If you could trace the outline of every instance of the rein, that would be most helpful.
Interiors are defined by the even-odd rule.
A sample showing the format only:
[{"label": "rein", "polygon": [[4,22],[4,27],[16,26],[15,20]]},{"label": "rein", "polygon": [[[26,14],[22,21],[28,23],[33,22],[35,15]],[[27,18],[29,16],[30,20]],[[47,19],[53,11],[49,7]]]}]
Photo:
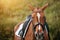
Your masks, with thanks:
[{"label": "rein", "polygon": [[[40,25],[44,31],[45,27],[43,26],[45,26],[46,18],[44,16],[44,24],[39,23],[41,22],[37,22],[34,24],[32,20],[33,27],[33,31],[36,27],[36,26]],[[32,17],[32,19],[33,19],[33,18]]]},{"label": "rein", "polygon": [[42,24],[38,22],[39,23],[35,23],[35,26],[33,23],[33,28],[34,26],[33,30],[34,28],[35,30],[36,26],[40,25],[43,29],[44,31],[44,25],[42,25]]}]

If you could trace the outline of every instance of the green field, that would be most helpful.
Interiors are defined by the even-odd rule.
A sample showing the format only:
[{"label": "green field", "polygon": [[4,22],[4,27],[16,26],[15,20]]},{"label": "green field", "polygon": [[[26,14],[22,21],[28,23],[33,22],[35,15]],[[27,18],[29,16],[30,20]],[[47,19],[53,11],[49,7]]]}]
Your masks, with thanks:
[{"label": "green field", "polygon": [[32,13],[32,12],[28,6],[31,4],[33,7],[41,7],[47,3],[49,3],[49,5],[45,11],[44,10],[46,18],[46,19],[49,26],[50,34],[50,36],[51,40],[59,40],[60,38],[60,0],[0,0],[0,40],[13,40],[13,29],[16,24],[20,22],[25,20],[28,15]]}]

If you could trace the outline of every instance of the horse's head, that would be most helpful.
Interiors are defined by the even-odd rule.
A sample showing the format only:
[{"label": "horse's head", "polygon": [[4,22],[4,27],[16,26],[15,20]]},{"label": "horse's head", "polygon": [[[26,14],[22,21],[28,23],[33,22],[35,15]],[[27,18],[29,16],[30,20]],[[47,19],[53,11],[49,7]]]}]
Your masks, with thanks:
[{"label": "horse's head", "polygon": [[43,32],[44,34],[43,30],[44,22],[44,16],[45,18],[44,14],[44,10],[48,5],[47,3],[46,5],[40,8],[40,7],[35,8],[30,6],[30,8],[31,8],[33,13],[32,14],[33,22],[32,20],[33,25],[34,35],[35,33],[35,38],[38,40],[42,40],[43,38]]}]

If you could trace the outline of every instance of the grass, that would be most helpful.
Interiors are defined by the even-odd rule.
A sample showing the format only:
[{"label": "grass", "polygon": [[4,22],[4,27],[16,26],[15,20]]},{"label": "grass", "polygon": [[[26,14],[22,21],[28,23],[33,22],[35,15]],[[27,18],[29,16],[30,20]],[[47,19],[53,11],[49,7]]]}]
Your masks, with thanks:
[{"label": "grass", "polygon": [[[28,5],[30,4],[34,6],[35,7],[39,6],[40,7],[44,5],[44,4],[48,2],[49,4],[48,8],[44,11],[45,13],[46,18],[48,25],[49,23],[50,34],[51,40],[59,40],[60,38],[60,33],[59,35],[60,31],[60,10],[59,12],[60,8],[60,1],[58,0],[34,0],[36,1],[32,0],[27,1],[29,0],[24,1],[26,0],[10,0],[8,1],[9,0],[3,1],[5,0],[0,0],[0,32],[1,36],[0,34],[0,40],[13,40],[13,29],[16,24],[20,22],[25,20],[27,16],[31,14],[33,12],[29,9]],[[14,3],[12,2],[14,1]]]}]

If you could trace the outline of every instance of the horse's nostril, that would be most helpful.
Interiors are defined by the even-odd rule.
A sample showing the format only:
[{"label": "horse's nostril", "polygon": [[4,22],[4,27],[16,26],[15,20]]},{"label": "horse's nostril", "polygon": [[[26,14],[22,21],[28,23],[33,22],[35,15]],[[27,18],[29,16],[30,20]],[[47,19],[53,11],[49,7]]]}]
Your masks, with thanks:
[{"label": "horse's nostril", "polygon": [[36,38],[38,36],[36,33]]},{"label": "horse's nostril", "polygon": [[42,39],[43,39],[43,33],[39,33],[39,38]]}]

